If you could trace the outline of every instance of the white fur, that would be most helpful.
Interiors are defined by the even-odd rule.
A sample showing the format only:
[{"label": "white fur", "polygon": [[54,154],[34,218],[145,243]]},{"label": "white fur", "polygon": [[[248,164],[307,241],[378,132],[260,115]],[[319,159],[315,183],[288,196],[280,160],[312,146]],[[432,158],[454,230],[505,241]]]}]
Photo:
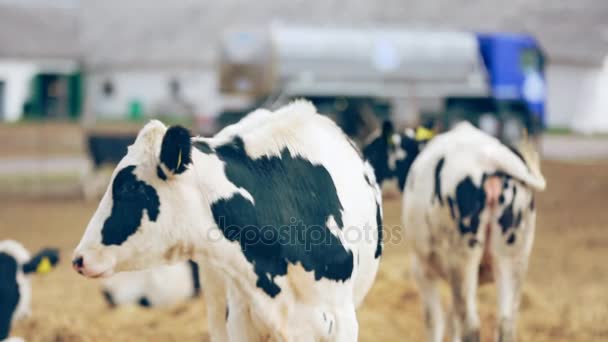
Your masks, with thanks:
[{"label": "white fur", "polygon": [[188,262],[181,262],[176,264],[157,267],[140,271],[124,272],[116,274],[102,281],[102,286],[104,290],[111,294],[115,305],[131,304],[135,304],[143,297],[147,298],[152,306],[170,306],[191,298],[195,295],[195,291],[193,283],[191,268]]},{"label": "white fur", "polygon": [[[245,141],[246,151],[251,157],[278,156],[285,147],[293,154],[325,167],[334,181],[343,209],[344,230],[332,230],[354,254],[354,268],[352,278],[344,282],[337,282],[324,279],[317,281],[312,273],[304,271],[300,265],[290,265],[287,275],[274,278],[282,290],[274,299],[256,287],[257,276],[241,251],[240,245],[227,240],[218,229],[211,214],[210,204],[216,200],[231,197],[236,191],[254,202],[245,189],[238,188],[226,178],[223,162],[214,155],[204,154],[193,148],[193,164],[189,170],[166,181],[157,178],[156,173],[160,144],[166,128],[157,122],[150,122],[141,132],[125,158],[118,164],[117,171],[128,165],[137,165],[136,175],[156,189],[161,203],[160,214],[156,222],[150,222],[145,214],[141,227],[120,246],[102,246],[100,232],[104,221],[108,216],[112,207],[111,188],[107,191],[74,254],[84,257],[86,267],[84,274],[90,276],[106,276],[118,271],[136,270],[195,257],[201,268],[202,285],[208,305],[209,321],[212,340],[218,341],[268,337],[280,341],[315,341],[320,340],[355,341],[359,332],[354,308],[360,304],[375,278],[379,259],[374,258],[377,237],[376,214],[376,202],[379,198],[379,188],[369,186],[364,179],[364,173],[373,180],[373,173],[349,143],[344,134],[331,120],[316,113],[316,109],[309,102],[297,101],[273,113],[263,110],[253,112],[240,122],[225,129],[214,138],[193,138],[207,143],[213,148],[227,142],[236,134]],[[368,228],[367,239],[347,240],[348,234],[361,233],[364,228]],[[226,330],[225,307],[227,303],[230,313]]]},{"label": "white fur", "polygon": [[[404,190],[403,209],[403,220],[406,237],[413,248],[412,258],[413,274],[420,291],[426,312],[429,341],[442,341],[446,329],[437,284],[440,278],[446,279],[452,287],[453,305],[449,322],[453,335],[452,340],[457,341],[468,334],[473,334],[480,329],[476,306],[476,291],[478,284],[478,272],[485,246],[492,255],[492,266],[495,280],[498,285],[499,299],[498,307],[499,335],[510,342],[515,336],[514,323],[535,229],[535,211],[529,209],[534,190],[544,190],[545,181],[540,172],[531,172],[517,156],[497,140],[464,122],[451,131],[435,137],[420,154],[413,164]],[[518,189],[513,206],[524,213],[522,223],[517,229],[515,243],[511,245],[506,244],[507,235],[503,235],[498,220],[505,208],[513,199],[512,192],[504,191],[505,201],[492,207],[486,206],[480,217],[479,229],[474,237],[479,243],[474,249],[468,245],[473,234],[461,234],[450,213],[447,196],[454,198],[457,184],[467,176],[471,177],[476,186],[480,188],[483,173],[491,174],[497,171],[501,171],[513,177],[509,182]],[[443,206],[435,198],[435,170],[441,157],[446,157],[440,177]],[[492,235],[488,242],[487,233]]]}]

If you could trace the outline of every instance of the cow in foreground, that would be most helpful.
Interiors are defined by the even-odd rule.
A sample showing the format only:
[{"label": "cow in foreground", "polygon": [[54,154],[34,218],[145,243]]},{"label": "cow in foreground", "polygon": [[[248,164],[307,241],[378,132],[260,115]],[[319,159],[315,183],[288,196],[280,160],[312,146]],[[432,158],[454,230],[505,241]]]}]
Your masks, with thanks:
[{"label": "cow in foreground", "polygon": [[399,140],[402,151],[407,147],[406,159],[395,156],[397,148],[388,148],[387,156],[397,160],[394,170],[384,163],[388,176],[399,176],[403,186],[403,222],[406,236],[412,247],[412,271],[423,301],[429,341],[442,341],[446,328],[438,286],[439,279],[447,280],[451,288],[452,306],[449,318],[449,325],[453,341],[479,341],[479,321],[476,303],[476,292],[478,284],[494,280],[498,287],[497,341],[512,341],[516,339],[515,324],[524,279],[534,236],[536,218],[534,192],[545,190],[545,181],[540,171],[538,156],[531,143],[525,141],[517,148],[510,148],[468,123],[461,123],[451,131],[437,136],[428,142],[421,142],[411,136],[400,135]]},{"label": "cow in foreground", "polygon": [[22,244],[13,240],[4,240],[0,242],[0,341],[7,342],[24,341],[20,338],[8,338],[13,322],[31,316],[31,275],[37,273],[46,273],[59,261],[59,252],[55,249],[43,249],[32,257]]},{"label": "cow in foreground", "polygon": [[165,265],[139,271],[127,272],[121,272],[103,280],[102,285],[102,293],[108,305],[112,308],[127,304],[136,304],[142,307],[155,307],[170,306],[198,296],[201,290],[198,264],[190,260],[172,265]]},{"label": "cow in foreground", "polygon": [[212,340],[357,341],[358,325],[355,309],[362,301],[374,280],[382,250],[381,227],[382,217],[380,193],[372,170],[341,130],[329,119],[316,113],[315,107],[306,102],[296,102],[275,112],[258,110],[211,138],[191,138],[187,130],[180,127],[167,128],[157,120],[147,124],[116,168],[111,182],[74,253],[73,266],[79,273],[92,278],[109,276],[117,272],[143,269],[158,265],[192,259],[199,262]]}]

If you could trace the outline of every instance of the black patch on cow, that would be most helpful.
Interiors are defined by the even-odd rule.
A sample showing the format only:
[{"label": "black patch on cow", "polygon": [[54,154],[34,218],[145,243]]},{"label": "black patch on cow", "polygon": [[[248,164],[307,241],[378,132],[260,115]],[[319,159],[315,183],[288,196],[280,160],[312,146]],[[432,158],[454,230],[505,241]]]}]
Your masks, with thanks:
[{"label": "black patch on cow", "polygon": [[445,162],[445,157],[442,157],[438,162],[436,166],[434,175],[435,177],[435,190],[434,197],[438,199],[441,206],[442,205],[443,207],[443,199],[441,193],[441,172]]},{"label": "black patch on cow", "polygon": [[505,234],[509,228],[513,226],[514,220],[514,216],[513,207],[512,203],[510,204],[504,208],[502,215],[499,217],[498,222],[501,227],[502,233]]},{"label": "black patch on cow", "polygon": [[453,220],[456,220],[456,217],[454,207],[454,200],[450,197],[448,195],[447,199],[450,211],[450,214]]},{"label": "black patch on cow", "polygon": [[143,181],[137,179],[134,173],[135,166],[128,166],[117,173],[112,185],[112,198],[113,200],[111,214],[105,221],[101,232],[103,245],[120,245],[130,236],[135,233],[140,225],[145,210],[151,221],[156,221],[159,214],[160,206],[159,198],[155,189]]},{"label": "black patch on cow", "polygon": [[535,209],[535,200],[534,196],[532,196],[529,206],[530,211],[534,211]]},{"label": "black patch on cow", "polygon": [[315,279],[325,278],[338,281],[344,281],[350,278],[353,270],[353,254],[345,248],[325,225],[331,216],[339,227],[343,229],[342,208],[333,180],[325,168],[298,156],[292,156],[288,149],[283,149],[280,156],[265,156],[255,159],[250,158],[246,153],[242,139],[236,137],[229,143],[216,148],[217,155],[225,164],[225,174],[232,183],[248,192],[254,200],[255,204],[239,193],[235,193],[229,198],[220,199],[210,206],[216,223],[227,239],[239,242],[245,257],[251,262],[258,277],[257,286],[271,297],[276,296],[281,290],[274,281],[274,277],[286,274],[288,263],[295,264],[299,263],[306,271],[314,271]]},{"label": "black patch on cow", "polygon": [[474,248],[479,242],[476,238],[471,238],[468,243],[470,248]]},{"label": "black patch on cow", "polygon": [[159,164],[156,169],[157,175],[161,180],[166,181],[167,179],[167,177],[165,173],[160,166]]},{"label": "black patch on cow", "polygon": [[212,154],[213,152],[213,151],[209,144],[203,141],[195,141],[194,143],[193,141],[193,146],[199,150],[201,152],[205,154]]},{"label": "black patch on cow", "polygon": [[4,252],[0,252],[0,340],[4,340],[9,336],[12,318],[20,299],[19,287],[16,278],[18,270],[18,264],[14,257]]},{"label": "black patch on cow", "polygon": [[367,174],[364,174],[364,178],[367,184],[371,187],[373,187],[373,186],[370,179],[369,178]]},{"label": "black patch on cow", "polygon": [[505,235],[510,228],[515,228],[519,227],[523,218],[522,211],[518,211],[516,214],[512,203],[505,208],[502,214],[499,218],[498,222],[501,227],[502,233]]},{"label": "black patch on cow", "polygon": [[112,308],[116,307],[116,303],[111,293],[107,290],[103,290],[102,293],[103,297],[110,308]]},{"label": "black patch on cow", "polygon": [[27,274],[35,272],[43,259],[47,259],[50,262],[51,266],[56,266],[59,261],[59,250],[55,248],[45,248],[37,253],[26,263],[22,267],[22,271]]},{"label": "black patch on cow", "polygon": [[504,193],[501,193],[498,199],[500,205],[501,203],[501,205],[504,204],[505,200]]},{"label": "black patch on cow", "polygon": [[138,304],[142,307],[148,308],[152,307],[152,305],[150,301],[149,301],[147,297],[144,296],[139,299]]},{"label": "black patch on cow", "polygon": [[160,156],[160,160],[169,170],[175,174],[179,174],[185,171],[191,163],[191,144],[190,133],[186,128],[179,126],[173,126],[168,129],[163,138],[161,146]]},{"label": "black patch on cow", "polygon": [[[480,215],[485,206],[485,193],[483,189],[476,186],[469,175],[465,179],[458,183],[456,190],[456,203],[458,210],[458,225],[459,229],[462,234],[471,233],[475,235],[477,232],[480,221]],[[481,183],[483,185],[483,179]]]},{"label": "black patch on cow", "polygon": [[374,257],[378,258],[381,256],[383,248],[383,228],[381,210],[380,204],[376,203],[376,213],[377,235],[377,246]]},{"label": "black patch on cow", "polygon": [[363,148],[363,155],[365,159],[371,164],[374,170],[375,177],[378,184],[382,184],[383,181],[391,178],[394,176],[390,169],[388,165],[389,148],[389,144],[386,139],[382,137],[378,137],[369,144]]},{"label": "black patch on cow", "polygon": [[399,187],[400,190],[403,191],[408,178],[410,169],[413,163],[417,157],[422,147],[424,145],[406,135],[401,134],[401,147],[406,153],[406,157],[402,159],[396,161],[396,175],[398,179]]},{"label": "black patch on cow", "polygon": [[193,291],[194,289],[193,296],[196,296],[195,297],[199,295],[201,291],[201,285],[200,281],[199,268],[196,262],[192,261],[193,260],[188,260],[188,263],[190,267],[193,284]]},{"label": "black patch on cow", "polygon": [[516,237],[515,233],[511,233],[508,238],[506,242],[507,242],[507,244],[511,245],[515,243],[516,239]]}]

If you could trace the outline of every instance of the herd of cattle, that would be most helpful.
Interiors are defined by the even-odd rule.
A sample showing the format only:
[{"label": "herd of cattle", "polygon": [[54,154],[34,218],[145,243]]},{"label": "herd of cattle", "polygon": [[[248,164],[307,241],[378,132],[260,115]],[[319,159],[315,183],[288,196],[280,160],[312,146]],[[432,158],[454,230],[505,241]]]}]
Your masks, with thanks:
[{"label": "herd of cattle", "polygon": [[[495,280],[498,290],[496,339],[500,341],[514,341],[517,312],[535,229],[534,192],[546,188],[533,144],[525,142],[511,148],[464,122],[450,131],[433,137],[412,132],[398,133],[389,122],[360,149],[328,118],[319,114],[311,103],[298,101],[276,111],[258,110],[210,138],[192,137],[187,129],[152,121],[144,127],[115,169],[109,186],[73,254],[72,268],[88,278],[104,278],[102,292],[110,306],[133,303],[145,306],[168,305],[203,293],[207,307],[209,332],[212,341],[357,341],[359,327],[356,312],[373,284],[383,252],[382,199],[379,183],[396,178],[403,193],[403,225],[406,239],[412,248],[412,272],[423,302],[428,341],[442,341],[448,332],[454,341],[479,341],[479,321],[476,305],[476,291],[479,283]],[[9,337],[11,323],[29,314],[30,291],[29,278],[33,273],[46,271],[58,261],[57,250],[45,250],[32,258],[18,242],[7,240],[0,243],[0,340],[19,341]],[[442,279],[448,282],[453,302],[448,316],[444,316],[437,283]]]}]

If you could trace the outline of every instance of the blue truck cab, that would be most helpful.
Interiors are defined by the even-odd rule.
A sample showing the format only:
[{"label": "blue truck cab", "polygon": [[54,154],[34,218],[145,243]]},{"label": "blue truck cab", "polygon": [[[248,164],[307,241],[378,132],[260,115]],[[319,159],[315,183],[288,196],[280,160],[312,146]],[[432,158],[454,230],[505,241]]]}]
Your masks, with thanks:
[{"label": "blue truck cab", "polygon": [[491,34],[478,34],[480,53],[487,70],[489,84],[493,97],[500,100],[521,100],[525,102],[531,113],[543,127],[545,123],[546,84],[545,77],[545,57],[537,40],[533,37],[525,34],[507,33],[493,33]]}]

